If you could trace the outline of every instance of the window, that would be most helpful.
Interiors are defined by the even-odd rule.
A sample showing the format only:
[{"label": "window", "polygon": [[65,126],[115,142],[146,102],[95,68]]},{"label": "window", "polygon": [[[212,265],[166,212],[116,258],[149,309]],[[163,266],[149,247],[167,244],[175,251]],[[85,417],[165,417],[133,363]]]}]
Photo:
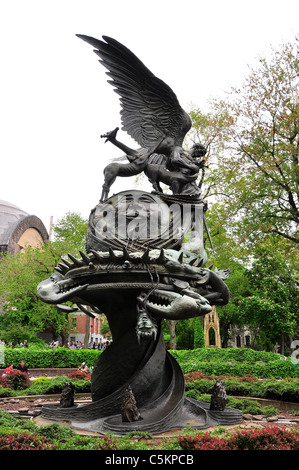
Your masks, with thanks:
[{"label": "window", "polygon": [[209,346],[215,346],[216,344],[216,338],[215,331],[213,327],[210,327],[209,332]]}]

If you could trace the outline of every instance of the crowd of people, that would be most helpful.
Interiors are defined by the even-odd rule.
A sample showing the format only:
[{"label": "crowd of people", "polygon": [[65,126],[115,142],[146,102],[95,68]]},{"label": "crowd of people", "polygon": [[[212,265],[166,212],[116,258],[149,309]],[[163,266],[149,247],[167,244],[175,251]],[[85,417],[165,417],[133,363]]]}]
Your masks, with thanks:
[{"label": "crowd of people", "polygon": [[[94,341],[89,343],[88,345],[88,349],[92,349],[105,350],[112,342],[113,341],[104,338],[102,341],[101,337],[98,342]],[[85,347],[81,341],[69,341],[67,345],[68,349],[81,349]]]},{"label": "crowd of people", "polygon": [[[99,341],[93,341],[89,342],[88,347],[88,349],[96,349],[103,350],[112,343],[112,340],[109,340],[105,338],[100,338]],[[84,345],[82,341],[68,341],[67,346],[68,349],[84,349]],[[0,340],[0,346],[5,345],[9,347],[16,347],[16,346],[28,348],[28,344],[26,340],[24,342],[16,343],[17,344],[10,343]],[[58,341],[53,340],[48,343],[49,347],[55,348],[62,347],[62,343]]]},{"label": "crowd of people", "polygon": [[14,342],[12,342],[4,341],[0,339],[0,346],[2,346],[4,345],[12,348],[17,346],[22,347],[29,348],[27,340],[24,340],[24,342],[21,341],[16,343]]}]

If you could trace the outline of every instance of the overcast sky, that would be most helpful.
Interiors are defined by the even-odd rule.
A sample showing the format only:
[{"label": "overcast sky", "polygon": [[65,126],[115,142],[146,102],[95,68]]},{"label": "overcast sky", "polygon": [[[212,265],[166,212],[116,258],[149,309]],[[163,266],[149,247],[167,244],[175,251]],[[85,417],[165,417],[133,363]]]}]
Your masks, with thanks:
[{"label": "overcast sky", "polygon": [[[107,82],[107,76],[91,46],[76,37],[77,33],[100,38],[104,35],[115,38],[134,52],[156,76],[165,81],[175,92],[183,108],[188,112],[192,104],[205,109],[208,98],[220,96],[232,85],[240,84],[248,69],[248,65],[253,65],[258,55],[268,54],[271,46],[277,46],[286,40],[293,40],[298,31],[299,0],[253,0],[249,1],[233,0],[189,0],[177,2],[173,0],[152,0],[148,2],[131,0],[0,0],[0,38],[1,56],[0,119],[1,131],[0,146],[1,164],[0,197],[41,218],[49,230],[50,216],[54,216],[54,223],[68,212],[78,212],[87,219],[90,211],[99,201],[103,179],[103,169],[113,157],[120,156],[122,152],[100,138],[101,134],[120,126],[120,107],[118,96]],[[117,178],[111,193],[134,187],[134,178]],[[137,148],[124,131],[119,131],[119,139]]]}]

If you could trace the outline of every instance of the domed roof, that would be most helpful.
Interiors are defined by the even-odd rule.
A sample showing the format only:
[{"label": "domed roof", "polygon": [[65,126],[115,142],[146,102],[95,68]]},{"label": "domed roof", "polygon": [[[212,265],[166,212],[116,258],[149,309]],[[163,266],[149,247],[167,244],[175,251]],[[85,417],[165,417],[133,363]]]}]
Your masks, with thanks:
[{"label": "domed roof", "polygon": [[28,214],[17,206],[9,202],[0,199],[0,213],[5,212],[20,212],[27,215]]},{"label": "domed roof", "polygon": [[31,227],[41,233],[42,239],[46,240],[48,236],[47,232],[41,220],[34,216],[32,216],[17,206],[4,200],[0,200],[0,252],[9,249],[10,245],[17,242],[17,240],[25,230]]},{"label": "domed roof", "polygon": [[17,206],[6,201],[0,199],[0,245],[4,245],[8,244],[10,236],[15,225],[21,220],[29,215],[29,214],[24,211]]}]

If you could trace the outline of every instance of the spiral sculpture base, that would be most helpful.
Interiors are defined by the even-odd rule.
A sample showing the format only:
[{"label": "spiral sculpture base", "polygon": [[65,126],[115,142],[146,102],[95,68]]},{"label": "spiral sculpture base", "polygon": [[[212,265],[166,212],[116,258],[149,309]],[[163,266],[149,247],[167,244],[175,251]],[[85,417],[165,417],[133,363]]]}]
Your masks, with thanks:
[{"label": "spiral sculpture base", "polygon": [[[184,396],[185,387],[183,374],[180,367],[173,357],[166,350],[161,330],[156,342],[149,342],[141,348],[142,352],[136,359],[140,361],[139,367],[124,384],[111,393],[107,388],[109,380],[105,381],[105,375],[101,374],[103,386],[101,390],[97,387],[93,395],[94,401],[89,404],[81,405],[70,408],[63,408],[53,405],[43,406],[42,411],[42,417],[53,421],[69,421],[72,428],[103,433],[113,433],[117,435],[123,435],[133,430],[137,430],[157,434],[190,426],[200,429],[205,429],[211,426],[238,424],[242,422],[242,414],[239,410],[227,408],[223,411],[209,411],[209,404],[191,399]],[[122,422],[121,411],[121,406],[128,384],[132,388],[142,420],[133,422]],[[92,384],[97,383],[99,379],[98,372],[102,372],[106,367],[113,370],[112,358],[122,346],[121,344],[112,344],[101,356],[95,369]],[[131,336],[130,355],[135,346],[133,337]],[[123,359],[126,360],[126,349],[123,349]],[[115,370],[113,376],[119,378]],[[107,392],[106,396],[98,396]]]}]

